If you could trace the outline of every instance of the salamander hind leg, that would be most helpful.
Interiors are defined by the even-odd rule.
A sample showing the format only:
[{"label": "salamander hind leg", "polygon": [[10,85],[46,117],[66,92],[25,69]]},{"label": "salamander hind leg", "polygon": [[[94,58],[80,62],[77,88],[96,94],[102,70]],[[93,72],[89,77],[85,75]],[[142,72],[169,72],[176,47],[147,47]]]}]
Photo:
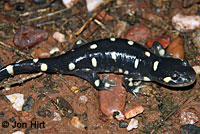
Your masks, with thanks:
[{"label": "salamander hind leg", "polygon": [[100,78],[96,72],[90,69],[78,69],[80,70],[75,70],[70,73],[72,74],[79,77],[84,79],[88,81],[89,83],[90,81],[91,86],[92,84],[94,88],[98,90],[112,90],[109,88],[115,86],[119,85],[117,84],[112,83],[117,79],[108,80],[109,75],[106,76],[102,78]]}]

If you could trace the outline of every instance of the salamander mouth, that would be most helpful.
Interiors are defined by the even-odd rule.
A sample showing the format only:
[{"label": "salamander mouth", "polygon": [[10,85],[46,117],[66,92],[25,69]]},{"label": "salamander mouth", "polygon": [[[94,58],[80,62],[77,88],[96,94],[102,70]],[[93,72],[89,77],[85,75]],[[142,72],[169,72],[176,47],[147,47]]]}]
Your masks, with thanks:
[{"label": "salamander mouth", "polygon": [[160,83],[170,87],[184,87],[189,86],[195,83],[196,79],[196,75],[192,75],[194,76],[191,76],[187,82],[177,83],[169,81],[169,83],[165,83],[163,82],[164,83]]}]

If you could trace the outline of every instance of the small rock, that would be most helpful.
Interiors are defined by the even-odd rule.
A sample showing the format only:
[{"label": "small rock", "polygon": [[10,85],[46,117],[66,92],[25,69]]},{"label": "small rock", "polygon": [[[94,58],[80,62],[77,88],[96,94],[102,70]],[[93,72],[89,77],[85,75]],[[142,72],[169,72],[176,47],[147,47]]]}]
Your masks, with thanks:
[{"label": "small rock", "polygon": [[188,124],[184,125],[182,125],[181,128],[181,134],[199,134],[200,131],[200,127],[194,125]]},{"label": "small rock", "polygon": [[90,12],[96,9],[99,5],[103,3],[104,0],[86,0],[87,8],[89,12]]},{"label": "small rock", "polygon": [[125,114],[126,119],[132,118],[133,117],[143,112],[144,110],[145,109],[141,106],[136,106],[126,111]]},{"label": "small rock", "polygon": [[183,32],[185,32],[193,30],[200,28],[200,16],[198,15],[193,15],[189,16],[180,14],[179,13],[175,15],[175,17],[174,15],[172,19],[172,23],[176,30]]},{"label": "small rock", "polygon": [[119,121],[121,121],[125,119],[125,117],[121,111],[114,111],[113,113],[113,117]]},{"label": "small rock", "polygon": [[138,128],[138,120],[137,120],[133,118],[132,118],[128,125],[127,129],[126,127],[127,131],[130,131],[135,128]]},{"label": "small rock", "polygon": [[200,66],[195,66],[191,67],[193,68],[196,73],[196,74],[200,74]]},{"label": "small rock", "polygon": [[25,102],[22,108],[23,111],[27,111],[31,109],[33,106],[35,102],[33,98],[30,96],[29,96]]},{"label": "small rock", "polygon": [[24,134],[24,132],[22,131],[16,131],[11,134]]},{"label": "small rock", "polygon": [[86,104],[88,100],[88,98],[84,95],[83,95],[79,97],[79,99],[82,103]]},{"label": "small rock", "polygon": [[[125,104],[126,94],[127,94],[126,89],[122,86],[121,81],[121,77],[117,75],[111,74],[110,73],[109,81],[110,79],[119,78],[113,83],[117,83],[121,84],[119,86],[111,87],[112,91],[108,91],[104,90],[98,91],[99,92],[99,96],[100,108],[103,113],[107,116],[109,117],[114,115],[112,114],[117,111],[121,111],[123,112]],[[105,75],[104,76],[105,78]]]},{"label": "small rock", "polygon": [[182,124],[193,124],[197,122],[198,122],[199,118],[198,119],[198,115],[197,115],[193,112],[188,111],[185,111],[181,112],[181,114],[180,119]]},{"label": "small rock", "polygon": [[23,94],[15,93],[16,94],[6,95],[6,96],[10,101],[12,103],[12,107],[18,111],[22,111],[22,107],[24,103],[24,95]]},{"label": "small rock", "polygon": [[44,58],[50,58],[51,54],[50,53],[46,48],[40,48],[42,47],[38,48],[34,51],[34,55],[36,55],[33,57]]},{"label": "small rock", "polygon": [[86,128],[86,125],[81,122],[79,118],[80,117],[74,116],[71,121],[72,125],[77,128],[82,129]]},{"label": "small rock", "polygon": [[36,45],[37,44],[38,44],[42,41],[47,40],[48,36],[48,33],[46,31],[32,27],[24,26],[22,26],[16,33],[14,37],[14,42],[15,46],[21,49],[25,49],[30,48]]},{"label": "small rock", "polygon": [[148,40],[147,44],[148,48],[151,48],[154,42],[157,41],[164,47],[162,48],[167,48],[169,46],[170,42],[170,36],[168,35],[163,35],[163,36],[152,38],[154,39]]},{"label": "small rock", "polygon": [[70,8],[75,5],[78,1],[79,0],[62,0],[62,1],[65,6],[65,7]]},{"label": "small rock", "polygon": [[150,37],[150,33],[151,33],[150,29],[145,26],[146,25],[141,24],[134,27],[135,28],[130,28],[125,36],[126,39],[132,40],[138,42],[142,40],[146,40],[149,35]]},{"label": "small rock", "polygon": [[99,20],[104,20],[102,21],[108,22],[114,19],[113,17],[109,15],[106,11],[102,10],[104,11],[102,11],[98,14],[96,18]]},{"label": "small rock", "polygon": [[53,35],[53,38],[57,41],[61,43],[66,42],[66,40],[65,35],[59,32],[55,32]]},{"label": "small rock", "polygon": [[46,3],[46,0],[33,0],[34,3],[39,4]]},{"label": "small rock", "polygon": [[53,48],[48,52],[52,55],[60,51],[58,47],[53,47],[55,48]]},{"label": "small rock", "polygon": [[184,59],[184,53],[183,40],[179,37],[178,37],[173,40],[172,41],[169,46],[168,45],[167,52],[168,52],[173,54],[172,58],[173,56],[173,58]]},{"label": "small rock", "polygon": [[121,37],[122,35],[122,33],[123,35],[125,31],[128,26],[128,23],[124,21],[118,21],[114,28],[114,33],[115,37]]},{"label": "small rock", "polygon": [[54,111],[54,116],[53,121],[61,121],[62,118],[61,117],[59,113],[55,112]]},{"label": "small rock", "polygon": [[76,94],[77,93],[79,92],[79,88],[76,86],[72,86],[71,91]]},{"label": "small rock", "polygon": [[124,121],[120,121],[119,123],[119,127],[122,128],[126,128],[128,126],[128,122]]}]

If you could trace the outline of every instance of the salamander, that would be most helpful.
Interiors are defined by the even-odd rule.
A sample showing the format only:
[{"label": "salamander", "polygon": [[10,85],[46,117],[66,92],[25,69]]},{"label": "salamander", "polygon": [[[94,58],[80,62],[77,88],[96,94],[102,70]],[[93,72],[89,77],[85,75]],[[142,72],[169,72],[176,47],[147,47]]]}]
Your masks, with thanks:
[{"label": "salamander", "polygon": [[107,72],[113,73],[122,74],[123,76],[122,80],[123,84],[128,91],[134,94],[134,89],[136,88],[135,81],[151,81],[155,82],[172,87],[182,87],[190,85],[194,83],[196,79],[196,75],[193,69],[186,60],[175,59],[167,56],[165,51],[157,41],[153,45],[153,52],[149,50],[141,45],[133,41],[125,39],[115,38],[108,38],[91,42],[90,42],[75,48],[68,51],[64,54],[56,57],[39,59],[32,59],[21,61],[17,63],[10,64],[0,69],[0,81],[13,75],[27,73],[35,73],[39,72],[50,73],[57,73],[77,76],[88,81],[95,89],[100,90],[110,90],[110,87],[117,85],[112,82],[115,80],[107,80],[107,77],[101,78],[97,74]]}]

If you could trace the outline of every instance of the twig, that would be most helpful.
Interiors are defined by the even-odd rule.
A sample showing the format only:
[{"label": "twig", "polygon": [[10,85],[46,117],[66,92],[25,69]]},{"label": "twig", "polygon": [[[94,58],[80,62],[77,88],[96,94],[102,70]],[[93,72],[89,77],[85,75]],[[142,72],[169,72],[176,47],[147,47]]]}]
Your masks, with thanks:
[{"label": "twig", "polygon": [[30,80],[40,76],[44,73],[41,72],[39,73],[30,75],[26,77],[21,78],[17,80],[12,81],[8,81],[2,84],[0,84],[0,88],[5,87],[9,87],[16,84],[21,84],[28,80]]},{"label": "twig", "polygon": [[0,47],[1,45],[3,49],[7,49],[7,50],[16,52],[18,54],[23,56],[28,59],[33,58],[32,56],[28,55],[25,53],[7,44],[1,41],[0,42]]},{"label": "twig", "polygon": [[96,13],[95,11],[92,15],[83,25],[75,34],[77,36],[82,33],[86,26],[98,15],[102,8],[114,0],[108,0],[106,1],[102,4],[103,5],[99,7],[96,11]]}]

